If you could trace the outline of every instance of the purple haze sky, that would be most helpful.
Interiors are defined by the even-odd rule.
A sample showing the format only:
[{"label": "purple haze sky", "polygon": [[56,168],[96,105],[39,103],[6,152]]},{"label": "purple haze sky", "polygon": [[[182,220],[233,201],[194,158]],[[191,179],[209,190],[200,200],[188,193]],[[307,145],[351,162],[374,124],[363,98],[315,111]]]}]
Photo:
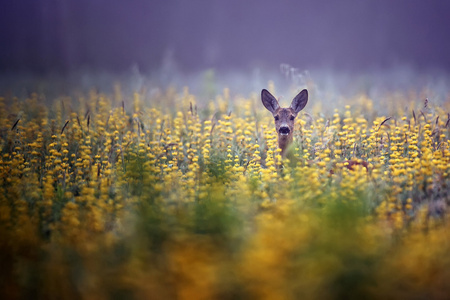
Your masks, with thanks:
[{"label": "purple haze sky", "polygon": [[418,68],[435,68],[450,71],[450,1],[424,0],[351,0],[329,1],[312,0],[308,1],[204,0],[169,0],[165,1],[135,0],[120,1],[110,0],[1,0],[0,21],[0,72],[29,70],[41,73],[52,71],[73,71],[82,67],[94,70],[123,71],[136,64],[144,71],[157,71],[164,63],[175,62],[179,69],[186,72],[208,68],[245,70],[255,67],[277,68],[282,62],[301,68],[325,67],[349,70],[367,70],[373,68],[387,68],[400,64],[406,64]]}]

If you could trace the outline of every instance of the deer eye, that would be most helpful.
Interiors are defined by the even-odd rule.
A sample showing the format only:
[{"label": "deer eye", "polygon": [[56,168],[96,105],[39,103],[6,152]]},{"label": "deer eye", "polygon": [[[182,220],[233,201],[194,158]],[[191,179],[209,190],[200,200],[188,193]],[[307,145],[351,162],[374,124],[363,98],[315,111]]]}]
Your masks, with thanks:
[{"label": "deer eye", "polygon": [[294,116],[290,116],[290,120],[292,121],[296,118]]},{"label": "deer eye", "polygon": [[276,122],[277,121],[279,120],[279,116],[276,116],[274,117]]}]

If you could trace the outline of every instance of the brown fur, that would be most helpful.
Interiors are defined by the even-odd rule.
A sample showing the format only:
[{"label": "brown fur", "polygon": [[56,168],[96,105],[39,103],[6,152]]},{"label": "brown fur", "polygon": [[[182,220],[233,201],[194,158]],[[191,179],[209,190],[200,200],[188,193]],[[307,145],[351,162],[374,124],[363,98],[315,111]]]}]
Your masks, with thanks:
[{"label": "brown fur", "polygon": [[293,100],[289,108],[281,108],[278,102],[275,97],[266,90],[264,88],[261,93],[261,99],[263,104],[273,115],[275,121],[275,125],[278,136],[278,145],[281,150],[282,155],[284,155],[287,148],[293,139],[293,133],[294,129],[295,119],[299,112],[304,108],[307,103],[308,99],[308,93],[306,89],[302,90]]}]

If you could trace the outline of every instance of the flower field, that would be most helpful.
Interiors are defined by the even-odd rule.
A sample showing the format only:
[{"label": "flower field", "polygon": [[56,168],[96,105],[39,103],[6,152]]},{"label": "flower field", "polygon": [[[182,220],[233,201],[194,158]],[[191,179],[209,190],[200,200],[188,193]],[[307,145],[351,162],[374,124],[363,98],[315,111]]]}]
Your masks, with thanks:
[{"label": "flower field", "polygon": [[[0,99],[0,293],[3,299],[396,299],[447,299],[450,294],[450,228],[447,209],[450,199],[450,108],[449,95],[441,104],[433,103],[432,93],[392,93],[381,99],[372,99],[365,95],[342,99],[331,105],[312,92],[308,105],[296,120],[294,142],[283,159],[280,154],[272,116],[262,105],[258,91],[242,97],[227,89],[213,98],[202,101],[186,89],[126,94],[117,85],[112,93],[92,92],[49,99],[36,93],[22,99],[6,95]],[[267,88],[275,95],[281,93],[270,83]],[[284,92],[294,96],[300,89]]]}]

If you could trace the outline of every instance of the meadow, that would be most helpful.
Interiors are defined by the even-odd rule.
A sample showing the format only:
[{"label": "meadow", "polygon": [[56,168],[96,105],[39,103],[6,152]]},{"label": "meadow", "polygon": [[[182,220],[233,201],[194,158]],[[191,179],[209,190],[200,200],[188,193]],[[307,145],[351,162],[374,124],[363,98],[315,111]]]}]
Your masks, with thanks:
[{"label": "meadow", "polygon": [[[273,119],[260,102],[260,89],[243,96],[227,88],[204,101],[187,88],[124,92],[118,83],[110,94],[93,90],[76,95],[47,98],[45,94],[31,93],[26,97],[4,96],[0,98],[0,291],[3,299],[396,299],[447,299],[450,294],[450,239],[448,218],[450,157],[450,107],[449,94],[439,103],[433,102],[433,90],[393,92],[376,99],[363,94],[338,99],[332,105],[322,99],[312,83],[307,83],[311,94],[307,108],[297,117],[294,141],[285,159],[280,156]],[[266,86],[275,96],[282,92],[270,81]],[[295,95],[301,88],[297,86],[283,94]],[[348,168],[348,160],[361,163]]]}]

